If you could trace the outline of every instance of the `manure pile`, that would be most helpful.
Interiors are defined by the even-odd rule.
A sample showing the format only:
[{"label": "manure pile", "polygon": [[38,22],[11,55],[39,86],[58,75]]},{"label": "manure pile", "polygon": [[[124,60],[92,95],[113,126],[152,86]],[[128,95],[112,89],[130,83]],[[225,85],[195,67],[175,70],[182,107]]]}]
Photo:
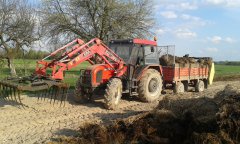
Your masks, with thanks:
[{"label": "manure pile", "polygon": [[238,89],[233,86],[227,85],[224,90],[220,92],[213,98],[205,98],[207,97],[188,99],[170,99],[169,97],[165,97],[154,111],[145,113],[125,119],[116,121],[109,125],[87,125],[79,130],[79,134],[78,137],[72,138],[62,138],[59,143],[95,143],[101,144],[110,143],[151,143],[174,144],[184,143],[185,144],[190,144],[194,143],[199,144],[216,144],[220,143],[229,144],[240,143],[240,93]]},{"label": "manure pile", "polygon": [[[181,65],[190,64],[194,64],[198,63],[202,65],[207,65],[211,66],[212,60],[211,58],[204,58],[196,59],[189,57],[179,57],[175,56],[175,63]],[[166,66],[172,66],[174,63],[174,56],[170,55],[164,55],[160,57],[159,60],[161,65]]]}]

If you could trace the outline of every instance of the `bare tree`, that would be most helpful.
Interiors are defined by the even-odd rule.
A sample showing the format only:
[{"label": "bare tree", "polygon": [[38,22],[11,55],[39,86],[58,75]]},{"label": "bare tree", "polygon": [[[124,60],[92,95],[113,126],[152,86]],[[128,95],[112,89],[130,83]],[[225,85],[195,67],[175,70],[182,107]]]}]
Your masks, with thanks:
[{"label": "bare tree", "polygon": [[76,37],[79,37],[85,40],[88,40],[97,37],[105,41],[109,41],[109,38],[113,39],[128,38],[136,37],[143,38],[149,35],[154,22],[152,11],[152,6],[150,0],[131,0],[127,1],[115,0],[53,0],[43,0],[43,8],[42,10],[45,22],[44,26],[50,37],[52,41],[56,43],[68,41]]},{"label": "bare tree", "polygon": [[8,66],[10,70],[10,74],[12,75],[16,75],[16,71],[14,66],[13,61],[15,54],[25,47],[29,47],[31,44],[39,39],[36,34],[36,29],[35,31],[36,24],[36,20],[32,9],[27,5],[27,1],[23,0],[0,0],[0,49],[2,49],[3,53],[2,55],[6,58],[8,62]]}]

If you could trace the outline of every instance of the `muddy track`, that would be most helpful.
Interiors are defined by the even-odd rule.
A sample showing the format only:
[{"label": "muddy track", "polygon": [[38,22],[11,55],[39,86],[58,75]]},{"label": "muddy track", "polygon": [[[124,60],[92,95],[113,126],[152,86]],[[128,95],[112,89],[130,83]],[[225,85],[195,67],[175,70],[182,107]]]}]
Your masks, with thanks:
[{"label": "muddy track", "polygon": [[[135,100],[130,101],[128,100],[122,100],[118,110],[110,111],[112,110],[104,110],[102,100],[95,100],[94,102],[83,105],[77,104],[72,101],[72,94],[70,94],[69,99],[66,103],[65,107],[60,107],[56,105],[53,106],[46,101],[38,101],[36,97],[23,96],[23,102],[26,106],[24,107],[11,103],[1,100],[0,103],[0,143],[45,143],[50,139],[56,137],[60,135],[73,135],[77,134],[76,130],[87,122],[88,123],[106,123],[112,120],[120,118],[125,118],[139,113],[143,111],[148,111],[152,109],[157,106],[157,103],[153,103],[149,104],[140,102]],[[187,98],[203,96],[211,97],[215,95],[218,91],[222,90],[227,84],[232,83],[240,83],[240,82],[216,82],[215,84],[209,87],[209,89],[201,93],[190,92],[180,95]],[[168,90],[166,95],[170,95],[173,93]]]}]

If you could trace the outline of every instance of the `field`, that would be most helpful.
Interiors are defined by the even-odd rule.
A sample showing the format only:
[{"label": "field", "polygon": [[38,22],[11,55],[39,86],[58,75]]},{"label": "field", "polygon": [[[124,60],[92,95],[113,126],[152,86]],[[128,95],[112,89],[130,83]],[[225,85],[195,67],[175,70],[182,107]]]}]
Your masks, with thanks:
[{"label": "field", "polygon": [[[223,80],[226,78],[230,80],[231,79],[240,78],[240,66],[222,65],[215,65],[215,69],[216,71],[215,76],[215,80]],[[20,76],[29,75],[34,72],[34,71],[36,64],[36,60],[28,60],[18,59],[14,61],[14,62],[16,69],[18,75]],[[70,84],[70,85],[72,89],[75,85],[76,81],[78,78],[80,73],[79,72],[80,69],[82,69],[86,68],[89,64],[90,63],[85,62],[75,68],[71,69],[73,70],[66,71],[64,80],[65,82]],[[6,63],[1,67],[0,68],[0,79],[1,79],[8,76],[9,74],[9,70],[6,65]]]},{"label": "field", "polygon": [[[39,101],[36,95],[22,95],[21,97],[24,107],[13,102],[0,99],[0,117],[1,121],[0,130],[0,143],[6,144],[11,143],[24,143],[28,144],[37,143],[128,143],[199,143],[235,143],[240,141],[239,131],[239,120],[240,114],[238,109],[240,105],[239,96],[240,81],[235,78],[239,77],[240,66],[216,65],[216,80],[208,89],[201,93],[197,93],[192,89],[182,94],[174,94],[172,90],[166,89],[159,101],[151,103],[142,103],[135,97],[133,98],[123,97],[118,109],[116,110],[108,110],[104,109],[102,96],[97,94],[93,96],[94,100],[89,103],[82,104],[74,103],[73,98],[74,92],[72,88],[64,107],[59,107],[57,101],[54,106],[49,103],[49,99]],[[34,70],[35,64],[35,60],[16,60],[15,63],[17,71],[20,75],[31,74]],[[66,77],[65,81],[74,87],[75,82],[79,75],[79,69],[86,67],[89,64],[85,63],[73,70],[66,72]],[[1,73],[0,78],[6,77],[9,69],[5,66],[0,69]]]},{"label": "field", "polygon": [[240,66],[236,66],[226,65],[215,65],[216,71],[216,76],[219,77],[217,76],[232,75],[240,75]]}]

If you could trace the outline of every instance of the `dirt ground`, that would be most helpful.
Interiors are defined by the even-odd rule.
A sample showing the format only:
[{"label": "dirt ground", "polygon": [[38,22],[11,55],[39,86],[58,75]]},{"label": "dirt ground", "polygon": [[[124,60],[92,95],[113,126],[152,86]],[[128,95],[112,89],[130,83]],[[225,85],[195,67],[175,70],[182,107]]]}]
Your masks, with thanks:
[{"label": "dirt ground", "polygon": [[[46,143],[55,139],[61,136],[71,136],[78,135],[78,131],[79,127],[84,125],[87,123],[97,124],[102,123],[107,123],[113,120],[125,118],[138,114],[149,111],[153,109],[158,106],[158,103],[143,103],[138,101],[134,99],[131,100],[127,99],[122,100],[118,110],[110,111],[112,110],[104,110],[102,100],[96,100],[91,103],[83,105],[77,104],[72,101],[72,92],[70,92],[69,99],[66,103],[65,107],[59,107],[56,103],[54,106],[50,104],[46,101],[38,101],[36,97],[23,96],[23,100],[22,100],[25,105],[24,107],[8,102],[1,100],[0,103],[0,143],[12,143]],[[211,98],[215,96],[218,92],[223,90],[226,85],[230,84],[239,85],[240,81],[222,81],[220,82],[216,82],[205,91],[201,93],[189,92],[183,94],[175,95],[170,90],[166,90],[166,94],[163,95],[173,99],[186,99],[203,97],[207,97]]]}]

